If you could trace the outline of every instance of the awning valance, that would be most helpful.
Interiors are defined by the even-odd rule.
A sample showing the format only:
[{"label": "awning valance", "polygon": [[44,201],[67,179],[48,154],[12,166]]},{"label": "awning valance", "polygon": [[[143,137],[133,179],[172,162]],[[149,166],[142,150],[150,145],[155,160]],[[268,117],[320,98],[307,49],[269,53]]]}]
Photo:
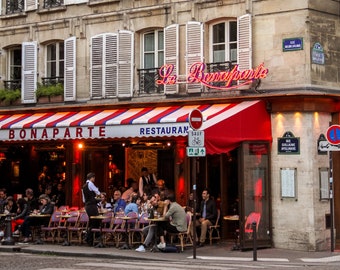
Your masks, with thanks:
[{"label": "awning valance", "polygon": [[234,145],[244,140],[271,140],[270,129],[270,119],[268,114],[265,110],[265,105],[260,101],[246,101],[239,103],[171,106],[100,110],[89,110],[62,112],[46,112],[0,115],[0,140],[7,141],[65,140],[86,139],[95,139],[153,137],[173,137],[186,136],[189,128],[188,117],[193,108],[201,110],[203,115],[203,124],[201,130],[205,130],[207,153],[217,153],[224,152],[228,145]]}]

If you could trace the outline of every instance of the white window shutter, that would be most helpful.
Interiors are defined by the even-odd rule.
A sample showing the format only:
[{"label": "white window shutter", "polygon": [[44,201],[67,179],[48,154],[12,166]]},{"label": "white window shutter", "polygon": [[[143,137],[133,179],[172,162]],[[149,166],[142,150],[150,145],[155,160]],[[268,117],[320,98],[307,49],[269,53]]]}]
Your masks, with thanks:
[{"label": "white window shutter", "polygon": [[74,101],[76,98],[76,37],[71,37],[67,39],[66,39],[64,43],[65,58],[64,63],[65,67],[64,68],[64,100],[67,101]]},{"label": "white window shutter", "polygon": [[102,97],[103,81],[103,70],[102,72],[103,64],[103,52],[104,36],[103,34],[92,37],[91,39],[90,72],[90,84],[91,88],[90,92],[91,98],[100,98]]},{"label": "white window shutter", "polygon": [[118,34],[118,76],[119,80],[118,85],[118,97],[121,98],[128,97],[132,97],[133,91],[133,63],[134,45],[133,40],[134,42],[133,33],[130,31],[124,30],[120,30]]},{"label": "white window shutter", "polygon": [[[165,64],[169,65],[170,64],[174,65],[174,69],[172,75],[176,75],[178,79],[179,63],[178,59],[179,57],[179,25],[177,24],[167,26],[164,30],[164,46],[165,60]],[[165,93],[166,95],[171,94],[175,94],[179,92],[179,86],[178,84],[174,84],[172,85],[164,85]]]},{"label": "white window shutter", "polygon": [[[186,26],[186,75],[189,75],[191,65],[197,62],[203,62],[203,23],[194,21],[189,21]],[[188,83],[186,89],[187,87],[187,93],[200,93],[203,87],[201,83]]]},{"label": "white window shutter", "polygon": [[38,6],[38,0],[25,0],[25,11],[27,11],[36,10]]},{"label": "white window shutter", "polygon": [[237,21],[238,37],[238,46],[237,61],[239,68],[239,70],[244,70],[251,69],[252,67],[252,34],[251,19],[251,15],[249,14],[245,14],[247,15],[240,16]]},{"label": "white window shutter", "polygon": [[104,81],[105,97],[116,97],[117,95],[118,79],[118,38],[117,34],[107,34],[105,38],[104,51],[105,52],[104,57],[104,61],[105,65],[103,69],[104,75]]},{"label": "white window shutter", "polygon": [[22,45],[22,71],[21,94],[21,103],[36,103],[36,97],[35,93],[37,85],[37,42],[24,42]]}]

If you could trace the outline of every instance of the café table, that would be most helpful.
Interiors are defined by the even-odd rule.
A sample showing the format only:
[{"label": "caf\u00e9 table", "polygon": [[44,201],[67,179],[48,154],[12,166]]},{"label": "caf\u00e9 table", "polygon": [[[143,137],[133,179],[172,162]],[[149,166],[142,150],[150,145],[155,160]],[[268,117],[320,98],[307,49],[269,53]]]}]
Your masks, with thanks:
[{"label": "caf\u00e9 table", "polygon": [[134,219],[138,219],[138,216],[118,216],[115,218],[121,219],[125,221],[125,242],[123,246],[122,245],[121,249],[131,249],[129,245],[129,240],[128,225],[128,221]]},{"label": "caf\u00e9 table", "polygon": [[[37,238],[37,240],[33,243],[36,244],[43,244],[43,242],[41,239],[41,224],[45,221],[47,220],[52,216],[49,214],[32,213],[28,216],[33,219],[33,224],[40,224],[32,226],[34,227],[38,230],[36,232]],[[33,232],[32,235],[33,237]]]},{"label": "caf\u00e9 table", "polygon": [[[103,242],[103,234],[102,236],[103,223],[102,221],[107,218],[107,216],[100,214],[96,216],[90,216],[90,219],[100,220],[100,227],[99,225],[100,232],[100,236],[99,243],[94,247],[99,248],[104,248],[105,246]],[[90,233],[92,233],[91,231]]]},{"label": "caf\u00e9 table", "polygon": [[[146,220],[151,221],[149,222],[156,224],[156,226],[158,222],[164,222],[168,220],[164,217],[156,217],[154,218],[146,218]],[[150,251],[153,252],[158,252],[159,250],[157,246],[158,234],[158,230],[157,225],[155,231],[155,236],[154,245]]]},{"label": "caf\u00e9 table", "polygon": [[[235,242],[233,247],[232,250],[238,250],[240,249],[239,238],[239,229],[237,225],[237,229],[235,231]],[[239,215],[227,215],[223,217],[224,220],[235,223],[236,221],[238,224],[239,220]]]}]

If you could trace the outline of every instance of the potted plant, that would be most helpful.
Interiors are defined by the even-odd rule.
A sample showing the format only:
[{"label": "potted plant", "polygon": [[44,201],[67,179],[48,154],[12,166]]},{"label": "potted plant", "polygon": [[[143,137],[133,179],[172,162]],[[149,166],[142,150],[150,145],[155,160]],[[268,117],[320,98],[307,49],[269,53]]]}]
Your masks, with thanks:
[{"label": "potted plant", "polygon": [[0,89],[0,100],[2,104],[2,105],[6,106],[10,105],[14,105],[20,100],[21,94],[21,90],[19,89],[12,90],[8,89]]},{"label": "potted plant", "polygon": [[[63,101],[63,97],[64,89],[63,84],[60,83],[48,85],[45,85],[38,83],[38,86],[36,91],[36,95],[38,102],[59,102]],[[55,99],[53,99],[57,97],[59,98]]]}]

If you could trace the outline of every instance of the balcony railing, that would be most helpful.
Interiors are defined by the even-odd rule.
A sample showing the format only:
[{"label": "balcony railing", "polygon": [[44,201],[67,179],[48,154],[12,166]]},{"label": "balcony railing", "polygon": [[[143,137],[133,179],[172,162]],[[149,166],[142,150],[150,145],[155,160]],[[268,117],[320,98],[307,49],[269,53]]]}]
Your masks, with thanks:
[{"label": "balcony railing", "polygon": [[152,68],[148,69],[138,69],[139,83],[139,94],[145,94],[160,93],[158,94],[164,93],[164,87],[163,85],[159,85],[155,82],[160,79],[161,79],[158,72],[159,68]]},{"label": "balcony railing", "polygon": [[46,9],[50,8],[59,7],[64,5],[64,1],[62,0],[44,0],[44,8]]},{"label": "balcony railing", "polygon": [[6,80],[2,81],[4,82],[4,88],[8,90],[12,90],[21,89],[21,80],[19,79],[15,80]]},{"label": "balcony railing", "polygon": [[20,13],[24,11],[24,0],[6,0],[6,14],[11,14]]},{"label": "balcony railing", "polygon": [[[208,73],[221,72],[227,72],[232,70],[236,64],[230,61],[226,61],[228,62],[224,62],[208,63],[206,64],[207,70]],[[221,87],[225,86],[225,82],[215,82],[213,83],[210,84],[216,87]],[[231,85],[235,85],[238,83],[234,81],[233,81]]]},{"label": "balcony railing", "polygon": [[45,85],[55,85],[61,83],[59,84],[64,84],[64,77],[42,77],[42,84]]}]

